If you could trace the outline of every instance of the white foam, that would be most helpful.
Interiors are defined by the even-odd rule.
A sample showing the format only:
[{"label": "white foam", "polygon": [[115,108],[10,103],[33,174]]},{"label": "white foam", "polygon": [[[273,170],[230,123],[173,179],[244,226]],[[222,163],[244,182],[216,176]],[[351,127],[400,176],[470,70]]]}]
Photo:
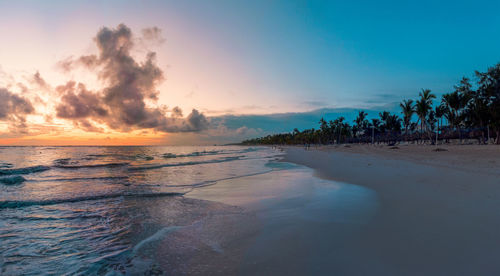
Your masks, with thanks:
[{"label": "white foam", "polygon": [[151,236],[143,240],[136,245],[132,250],[133,254],[135,254],[143,247],[147,244],[163,239],[166,235],[172,232],[174,232],[185,227],[180,226],[170,226],[161,229]]}]

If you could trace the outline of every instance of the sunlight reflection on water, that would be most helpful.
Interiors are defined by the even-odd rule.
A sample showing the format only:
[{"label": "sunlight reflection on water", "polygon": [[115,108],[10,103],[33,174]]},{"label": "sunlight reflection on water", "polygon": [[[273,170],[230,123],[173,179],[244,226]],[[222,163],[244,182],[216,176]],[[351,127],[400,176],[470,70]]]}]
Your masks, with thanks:
[{"label": "sunlight reflection on water", "polygon": [[[252,237],[259,232],[257,219],[275,221],[321,223],[338,222],[356,223],[364,221],[370,216],[373,202],[371,192],[364,188],[313,178],[311,169],[279,161],[281,152],[265,147],[224,146],[220,147],[0,147],[0,179],[22,177],[24,181],[0,183],[0,274],[10,275],[69,274],[92,274],[105,275],[109,272],[134,274],[159,273],[167,271],[176,274],[225,267],[231,262],[238,264],[244,256],[245,237]],[[255,256],[261,256],[260,247],[271,244],[264,234],[247,248],[255,250]],[[268,204],[276,205],[261,215],[259,210],[270,208]],[[232,238],[240,241],[235,247]]]},{"label": "sunlight reflection on water", "polygon": [[[133,229],[145,224],[148,212],[153,207],[162,206],[169,209],[172,217],[164,215],[163,219],[178,220],[179,213],[189,214],[183,205],[183,199],[176,197],[174,193],[183,193],[199,186],[212,184],[219,180],[268,171],[265,165],[267,161],[276,157],[276,153],[265,148],[233,147],[0,147],[1,161],[0,178],[22,177],[25,181],[0,185],[0,274],[49,274],[102,272],[103,267],[109,266],[112,261],[128,253],[137,238],[137,233],[144,233],[148,231],[133,231]],[[32,170],[36,166],[46,166],[45,170]],[[152,207],[151,202],[157,202]]]}]

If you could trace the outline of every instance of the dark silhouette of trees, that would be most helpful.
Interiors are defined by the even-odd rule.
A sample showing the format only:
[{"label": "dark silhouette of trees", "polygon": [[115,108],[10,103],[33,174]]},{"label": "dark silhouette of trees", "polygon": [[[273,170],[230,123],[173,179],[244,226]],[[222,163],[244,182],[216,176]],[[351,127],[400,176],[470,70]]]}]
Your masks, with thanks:
[{"label": "dark silhouette of trees", "polygon": [[355,124],[353,127],[353,133],[355,137],[359,137],[365,133],[368,130],[369,126],[369,122],[367,119],[368,114],[367,113],[363,111],[359,111],[358,114],[357,118],[354,120]]},{"label": "dark silhouette of trees", "polygon": [[422,89],[422,90],[419,94],[419,100],[417,100],[416,105],[416,111],[415,111],[419,119],[421,135],[428,131],[429,127],[428,126],[428,117],[432,109],[432,99],[436,98],[437,97],[433,94],[432,94],[430,89]]},{"label": "dark silhouette of trees", "polygon": [[411,121],[412,117],[415,112],[415,108],[413,102],[414,101],[410,99],[408,100],[403,100],[400,104],[401,110],[402,108],[403,119],[403,123],[404,125],[406,138],[408,138],[408,131]]},{"label": "dark silhouette of trees", "polygon": [[478,84],[478,92],[484,99],[486,103],[486,112],[484,120],[488,127],[491,127],[496,133],[496,144],[500,144],[500,63],[492,67],[488,68],[487,72],[483,73],[476,71],[476,75],[479,79]]},{"label": "dark silhouette of trees", "polygon": [[[243,141],[243,144],[309,144],[372,143],[390,143],[399,142],[403,140],[410,142],[425,142],[436,143],[440,139],[446,142],[458,138],[461,144],[464,137],[478,139],[479,143],[489,143],[493,137],[496,144],[500,144],[500,63],[482,72],[476,71],[477,84],[473,85],[469,78],[463,77],[452,92],[443,94],[440,101],[433,102],[436,97],[429,89],[422,89],[417,100],[407,99],[400,103],[402,118],[385,111],[379,113],[379,118],[368,118],[368,113],[360,110],[352,126],[342,117],[327,122],[323,117],[319,122],[319,129],[308,129],[301,131],[296,128],[290,133],[277,134]],[[412,120],[413,114],[417,114],[417,121]]]}]

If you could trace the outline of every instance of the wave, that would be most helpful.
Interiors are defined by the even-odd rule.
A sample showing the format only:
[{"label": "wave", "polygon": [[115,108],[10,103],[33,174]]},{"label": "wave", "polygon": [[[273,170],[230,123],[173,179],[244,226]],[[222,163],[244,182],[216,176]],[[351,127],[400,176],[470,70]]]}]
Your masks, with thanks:
[{"label": "wave", "polygon": [[5,163],[3,162],[1,163],[0,164],[0,168],[12,168],[13,164],[9,163]]},{"label": "wave", "polygon": [[38,179],[32,181],[41,182],[51,182],[70,181],[75,181],[94,180],[113,180],[128,179],[128,176],[110,176],[106,177],[85,177],[69,178],[65,178],[45,179]]},{"label": "wave", "polygon": [[146,170],[163,168],[168,167],[190,166],[195,165],[206,164],[219,163],[233,161],[238,160],[243,156],[236,156],[234,157],[228,157],[220,159],[209,160],[205,161],[194,161],[177,163],[163,164],[144,166],[132,167],[127,170],[132,171]]},{"label": "wave", "polygon": [[70,163],[68,162],[72,159],[68,158],[64,158],[60,159],[57,159],[53,161],[54,164],[61,165],[66,165]]},{"label": "wave", "polygon": [[218,150],[215,150],[211,151],[198,151],[187,154],[180,154],[166,153],[162,155],[164,159],[165,158],[172,158],[191,157],[201,156],[212,155],[216,155],[221,153],[223,151]]},{"label": "wave", "polygon": [[164,159],[165,158],[176,158],[181,156],[179,155],[178,155],[171,153],[166,153],[162,155]]},{"label": "wave", "polygon": [[250,147],[251,148],[246,148],[242,150],[241,150],[237,152],[245,153],[257,151],[262,150],[258,148],[254,148]]},{"label": "wave", "polygon": [[144,154],[138,154],[134,156],[133,155],[132,159],[137,160],[144,160],[149,161],[155,159],[153,158],[155,157]]},{"label": "wave", "polygon": [[39,206],[52,205],[64,203],[70,203],[86,201],[94,200],[109,199],[122,197],[127,198],[139,198],[146,197],[144,198],[155,197],[178,196],[184,195],[186,193],[174,192],[162,192],[158,193],[144,193],[136,194],[120,193],[100,195],[96,195],[68,198],[54,199],[44,200],[22,201],[0,201],[0,209],[13,208],[19,208],[31,206]]},{"label": "wave", "polygon": [[93,168],[110,167],[108,168],[117,167],[126,166],[130,164],[131,163],[125,162],[118,162],[116,163],[111,163],[97,164],[77,165],[55,165],[54,167],[66,169],[74,169],[89,168]]},{"label": "wave", "polygon": [[245,148],[247,149],[239,150],[222,150],[202,151],[196,151],[191,153],[185,154],[180,154],[168,153],[162,154],[163,158],[171,158],[192,157],[202,156],[213,155],[223,155],[230,154],[247,153],[257,151],[261,149],[257,148]]},{"label": "wave", "polygon": [[10,175],[29,174],[44,171],[51,169],[49,168],[51,167],[39,165],[37,166],[33,166],[21,168],[11,169],[0,169],[0,175]]},{"label": "wave", "polygon": [[167,187],[186,188],[197,188],[209,186],[216,184],[218,182],[222,181],[235,179],[253,176],[265,174],[273,171],[273,169],[252,173],[246,174],[227,177],[213,180],[202,181],[202,182],[191,184],[167,185],[169,186]]},{"label": "wave", "polygon": [[115,154],[91,154],[85,155],[87,156],[82,159],[87,160],[93,160],[105,157],[109,157],[116,158],[132,160],[145,160],[149,161],[150,160],[154,160],[154,157],[146,154],[140,153],[138,154],[133,155]]},{"label": "wave", "polygon": [[54,217],[46,216],[3,216],[2,219],[13,219],[19,221],[51,221],[68,220],[89,219],[103,219],[103,216],[99,215],[83,215],[79,214],[81,215],[69,216]]},{"label": "wave", "polygon": [[138,254],[136,253],[147,244],[161,240],[168,234],[184,228],[184,226],[169,226],[161,229],[151,236],[141,241],[136,245],[134,247],[131,252],[134,254]]},{"label": "wave", "polygon": [[17,176],[12,176],[1,178],[0,179],[0,183],[7,185],[14,185],[19,184],[27,180],[24,177],[16,175]]},{"label": "wave", "polygon": [[85,156],[92,157],[109,157],[122,156],[118,154],[89,154]]}]

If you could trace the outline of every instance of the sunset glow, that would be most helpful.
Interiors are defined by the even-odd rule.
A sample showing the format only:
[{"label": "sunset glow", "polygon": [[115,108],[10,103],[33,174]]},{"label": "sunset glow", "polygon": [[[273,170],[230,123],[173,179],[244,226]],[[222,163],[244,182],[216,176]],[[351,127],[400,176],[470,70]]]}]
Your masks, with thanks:
[{"label": "sunset glow", "polygon": [[[396,110],[399,102],[425,86],[441,95],[454,84],[460,75],[473,69],[484,70],[492,60],[500,58],[494,42],[483,43],[482,51],[466,50],[499,32],[488,27],[495,25],[488,13],[495,8],[481,10],[484,15],[475,23],[485,28],[468,25],[461,28],[474,30],[476,41],[466,40],[455,43],[443,33],[456,34],[455,24],[442,18],[438,10],[425,10],[431,3],[424,3],[420,6],[398,6],[390,17],[375,20],[374,14],[368,14],[359,22],[351,22],[349,15],[357,16],[358,4],[332,3],[323,5],[299,3],[271,3],[263,5],[238,1],[226,3],[143,1],[108,1],[104,3],[80,1],[0,1],[0,10],[5,11],[0,19],[0,87],[29,101],[33,109],[14,118],[7,116],[0,118],[0,145],[52,144],[169,144],[181,142],[183,135],[191,142],[202,144],[222,143],[271,133],[271,129],[251,127],[245,118],[229,127],[225,122],[227,115],[257,114],[265,116],[277,113],[313,111],[322,108],[383,109]],[[194,109],[207,120],[207,126],[186,126],[182,128],[158,127],[159,122],[146,121],[145,117],[134,122],[120,116],[116,110],[117,99],[111,100],[103,107],[111,114],[98,118],[92,114],[58,116],[57,109],[63,99],[62,87],[73,81],[75,94],[80,83],[91,93],[104,94],[111,81],[102,71],[107,60],[89,67],[78,63],[78,58],[102,55],[97,37],[103,29],[117,32],[121,25],[130,31],[128,54],[139,68],[148,62],[148,53],[155,53],[150,62],[159,73],[147,86],[137,87],[142,94],[139,105],[143,105],[151,112],[163,112],[152,120],[170,120],[175,106],[184,112],[172,124],[181,124]],[[421,12],[426,15],[420,30],[411,22],[412,16]],[[469,11],[458,4],[454,9],[460,14]],[[426,41],[432,37],[432,50]],[[198,139],[187,131],[199,133]],[[390,20],[401,20],[397,26]],[[168,133],[176,133],[172,141]]]},{"label": "sunset glow", "polygon": [[374,275],[499,275],[500,213],[500,0],[418,0],[354,0],[0,0],[0,275]]}]

